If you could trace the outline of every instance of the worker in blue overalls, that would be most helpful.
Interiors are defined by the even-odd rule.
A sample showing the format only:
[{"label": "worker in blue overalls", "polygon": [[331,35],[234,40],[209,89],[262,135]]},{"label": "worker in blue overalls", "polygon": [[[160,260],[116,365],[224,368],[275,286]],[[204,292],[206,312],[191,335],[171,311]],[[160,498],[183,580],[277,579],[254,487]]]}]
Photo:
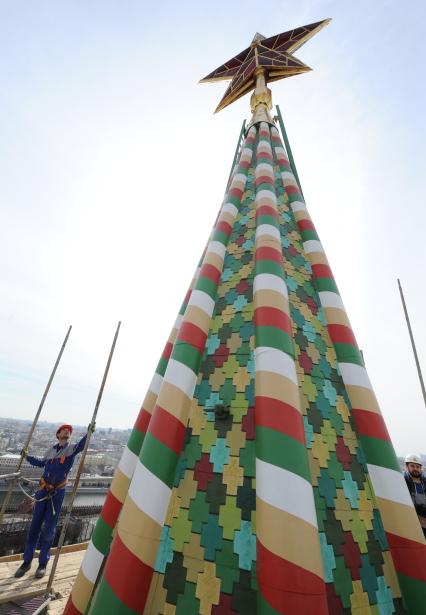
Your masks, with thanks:
[{"label": "worker in blue overalls", "polygon": [[46,567],[50,557],[50,549],[55,536],[56,527],[64,497],[67,478],[77,454],[83,450],[87,434],[74,446],[69,443],[73,428],[68,424],[63,424],[55,431],[58,442],[49,449],[42,459],[30,456],[25,450],[21,452],[31,465],[45,468],[40,483],[40,489],[35,493],[34,511],[24,550],[22,565],[17,570],[14,576],[18,578],[23,576],[29,569],[42,531],[39,560],[39,565],[35,574],[36,578],[42,578],[46,571]]}]

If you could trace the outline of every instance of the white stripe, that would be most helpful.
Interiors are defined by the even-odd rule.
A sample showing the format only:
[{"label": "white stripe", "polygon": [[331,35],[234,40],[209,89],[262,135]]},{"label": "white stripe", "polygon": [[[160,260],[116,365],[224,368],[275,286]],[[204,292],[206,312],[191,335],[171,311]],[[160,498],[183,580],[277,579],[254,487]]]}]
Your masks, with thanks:
[{"label": "white stripe", "polygon": [[225,255],[226,251],[226,249],[224,245],[220,242],[216,241],[212,241],[208,246],[208,252],[212,252],[218,255],[223,259]]},{"label": "white stripe", "polygon": [[410,506],[413,505],[408,489],[402,474],[398,471],[371,464],[367,464],[370,477],[376,497],[378,497]]},{"label": "white stripe", "polygon": [[92,541],[90,541],[86,552],[82,562],[82,571],[85,577],[93,584],[95,584],[97,577],[99,571],[103,561],[104,556],[94,545]]},{"label": "white stripe", "polygon": [[293,212],[306,211],[307,209],[306,204],[302,202],[298,201],[295,201],[291,203],[291,207],[293,211]]},{"label": "white stripe", "polygon": [[236,206],[234,204],[230,203],[225,203],[222,208],[222,213],[228,213],[233,217],[235,218],[238,212],[238,210]]},{"label": "white stripe", "polygon": [[253,283],[254,293],[263,290],[272,290],[278,292],[288,299],[288,293],[286,285],[283,279],[278,276],[272,274],[262,273],[264,274],[259,274],[254,277],[254,285]]},{"label": "white stripe", "polygon": [[334,292],[328,291],[320,291],[319,294],[320,301],[323,308],[337,308],[343,310],[345,309],[341,298],[339,294]]},{"label": "white stripe", "polygon": [[287,156],[285,151],[284,148],[276,146],[275,149],[275,150],[277,157],[282,157],[286,159],[287,161]]},{"label": "white stripe", "polygon": [[173,328],[177,330],[178,330],[181,324],[183,319],[183,315],[179,313],[175,321]]},{"label": "white stripe", "polygon": [[303,242],[303,247],[305,251],[307,254],[315,252],[324,252],[324,250],[320,241],[316,240],[310,240]]},{"label": "white stripe", "polygon": [[[163,378],[161,374],[155,373],[152,379],[149,388],[150,392],[151,390],[154,394],[158,395],[159,392],[162,384]],[[175,323],[176,328],[178,328],[177,323]]]},{"label": "white stripe", "polygon": [[286,182],[292,184],[297,185],[295,178],[293,174],[288,172],[282,172],[281,175],[282,179],[284,183]]},{"label": "white stripe", "polygon": [[274,226],[267,224],[260,224],[256,229],[256,238],[262,236],[272,236],[275,238],[279,241],[280,241],[280,234],[278,229]]},{"label": "white stripe", "polygon": [[258,201],[262,199],[267,199],[273,201],[275,205],[276,203],[276,196],[274,191],[273,190],[272,186],[271,185],[271,190],[259,190],[256,195],[256,200]]},{"label": "white stripe", "polygon": [[182,391],[190,398],[192,398],[194,392],[197,376],[191,369],[184,364],[173,359],[170,359],[165,373],[164,380],[180,389]]},{"label": "white stripe", "polygon": [[166,516],[170,499],[171,489],[151,472],[140,462],[138,462],[132,482],[129,488],[128,494],[137,506],[142,511],[162,526]]},{"label": "white stripe", "polygon": [[[247,176],[241,173],[238,173],[234,175],[232,179],[232,185],[234,181],[236,182],[240,182],[244,184],[245,184],[247,180]],[[250,151],[251,153],[251,150],[247,150]]]},{"label": "white stripe", "polygon": [[273,168],[271,164],[263,163],[258,163],[255,170],[255,175],[258,176],[263,174],[262,171],[265,171],[272,175],[273,173]]},{"label": "white stripe", "polygon": [[127,478],[132,479],[132,478],[138,458],[138,456],[131,451],[127,446],[125,446],[121,458],[119,462],[118,467],[121,471]]},{"label": "white stripe", "polygon": [[277,508],[304,520],[315,527],[317,527],[317,522],[312,487],[310,483],[296,474],[283,469],[256,458],[256,493],[263,501]]},{"label": "white stripe", "polygon": [[212,315],[214,309],[215,303],[213,299],[209,295],[203,291],[197,289],[192,291],[188,304],[188,306],[195,306],[201,309],[205,312],[210,316]]},{"label": "white stripe", "polygon": [[370,380],[366,371],[364,367],[355,364],[349,363],[340,363],[339,361],[338,365],[345,385],[349,385],[360,386],[373,390]]},{"label": "white stripe", "polygon": [[255,360],[255,368],[256,372],[261,371],[267,371],[279,374],[289,379],[297,385],[298,383],[294,360],[289,355],[284,352],[274,348],[264,347],[259,347],[254,350]]},{"label": "white stripe", "polygon": [[252,156],[253,152],[250,148],[244,148],[242,151],[241,156],[241,160],[248,161],[250,161]]}]

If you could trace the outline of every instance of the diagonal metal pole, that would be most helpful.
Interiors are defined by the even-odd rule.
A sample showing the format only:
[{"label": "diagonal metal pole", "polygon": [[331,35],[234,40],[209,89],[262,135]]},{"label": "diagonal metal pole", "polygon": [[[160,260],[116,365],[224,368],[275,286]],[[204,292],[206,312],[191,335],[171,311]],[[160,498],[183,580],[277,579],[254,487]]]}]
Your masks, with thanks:
[{"label": "diagonal metal pole", "polygon": [[244,135],[245,131],[246,124],[246,120],[244,120],[242,125],[238,139],[237,145],[234,156],[233,161],[231,168],[230,174],[228,180],[227,189],[228,189],[231,179],[232,175],[238,155],[241,144],[241,141]]},{"label": "diagonal metal pole", "polygon": [[301,192],[304,197],[303,192],[300,180],[298,175],[296,165],[293,156],[291,148],[286,131],[282,115],[280,109],[278,105],[276,105],[277,114],[280,127],[288,157],[290,164],[291,168],[296,179]]},{"label": "diagonal metal pole", "polygon": [[82,453],[80,462],[71,493],[70,499],[66,516],[64,520],[53,563],[46,588],[45,593],[47,599],[50,595],[56,570],[60,554],[65,538],[67,528],[70,520],[73,504],[78,487],[82,471],[83,471],[85,460],[91,436],[93,432],[96,420],[98,410],[102,397],[111,362],[120,328],[122,322],[118,322],[117,328],[114,337],[96,402],[95,406],[89,426],[85,443]]},{"label": "diagonal metal pole", "polygon": [[24,459],[24,451],[26,451],[30,443],[41,412],[60,361],[69,337],[73,325],[70,325],[56,360],[41,400],[25,443],[18,462],[15,472],[18,473],[16,478],[10,481],[8,489],[0,511],[0,526],[2,522],[4,515],[15,485],[16,481],[20,474],[20,470]]},{"label": "diagonal metal pole", "polygon": [[403,292],[401,284],[399,279],[397,279],[400,294],[405,316],[410,338],[414,356],[423,397],[425,405],[426,407],[426,391],[421,369],[419,361],[415,343],[413,334],[407,309]]}]

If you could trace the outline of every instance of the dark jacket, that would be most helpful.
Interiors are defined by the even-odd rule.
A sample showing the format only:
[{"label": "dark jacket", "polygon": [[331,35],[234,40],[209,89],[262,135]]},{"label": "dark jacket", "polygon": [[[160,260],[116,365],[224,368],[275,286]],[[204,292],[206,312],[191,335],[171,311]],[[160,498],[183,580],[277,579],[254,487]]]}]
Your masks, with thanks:
[{"label": "dark jacket", "polygon": [[[415,498],[417,493],[415,484],[408,471],[404,471],[404,477],[415,507],[417,514],[423,517],[426,517],[426,478],[423,474],[420,477],[421,484],[423,489],[423,494],[425,498],[419,497]],[[421,503],[421,499],[425,499],[425,504]]]},{"label": "dark jacket", "polygon": [[76,455],[83,450],[87,436],[85,435],[77,444],[73,445],[68,443],[62,448],[59,443],[51,447],[46,453],[42,460],[32,456],[27,456],[27,461],[32,465],[38,467],[44,467],[43,478],[47,483],[55,485],[63,482],[66,478],[73,465]]}]

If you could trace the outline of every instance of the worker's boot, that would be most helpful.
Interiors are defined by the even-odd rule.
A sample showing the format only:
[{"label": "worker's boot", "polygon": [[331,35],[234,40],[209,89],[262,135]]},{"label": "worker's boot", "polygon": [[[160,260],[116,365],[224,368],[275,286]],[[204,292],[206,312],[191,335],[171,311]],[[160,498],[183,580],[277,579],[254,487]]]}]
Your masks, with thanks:
[{"label": "worker's boot", "polygon": [[16,570],[14,576],[16,577],[14,578],[19,578],[23,576],[29,570],[31,566],[31,562],[27,563],[23,562],[20,567]]},{"label": "worker's boot", "polygon": [[45,575],[46,571],[46,566],[39,565],[35,573],[35,577],[39,579],[41,578]]}]

